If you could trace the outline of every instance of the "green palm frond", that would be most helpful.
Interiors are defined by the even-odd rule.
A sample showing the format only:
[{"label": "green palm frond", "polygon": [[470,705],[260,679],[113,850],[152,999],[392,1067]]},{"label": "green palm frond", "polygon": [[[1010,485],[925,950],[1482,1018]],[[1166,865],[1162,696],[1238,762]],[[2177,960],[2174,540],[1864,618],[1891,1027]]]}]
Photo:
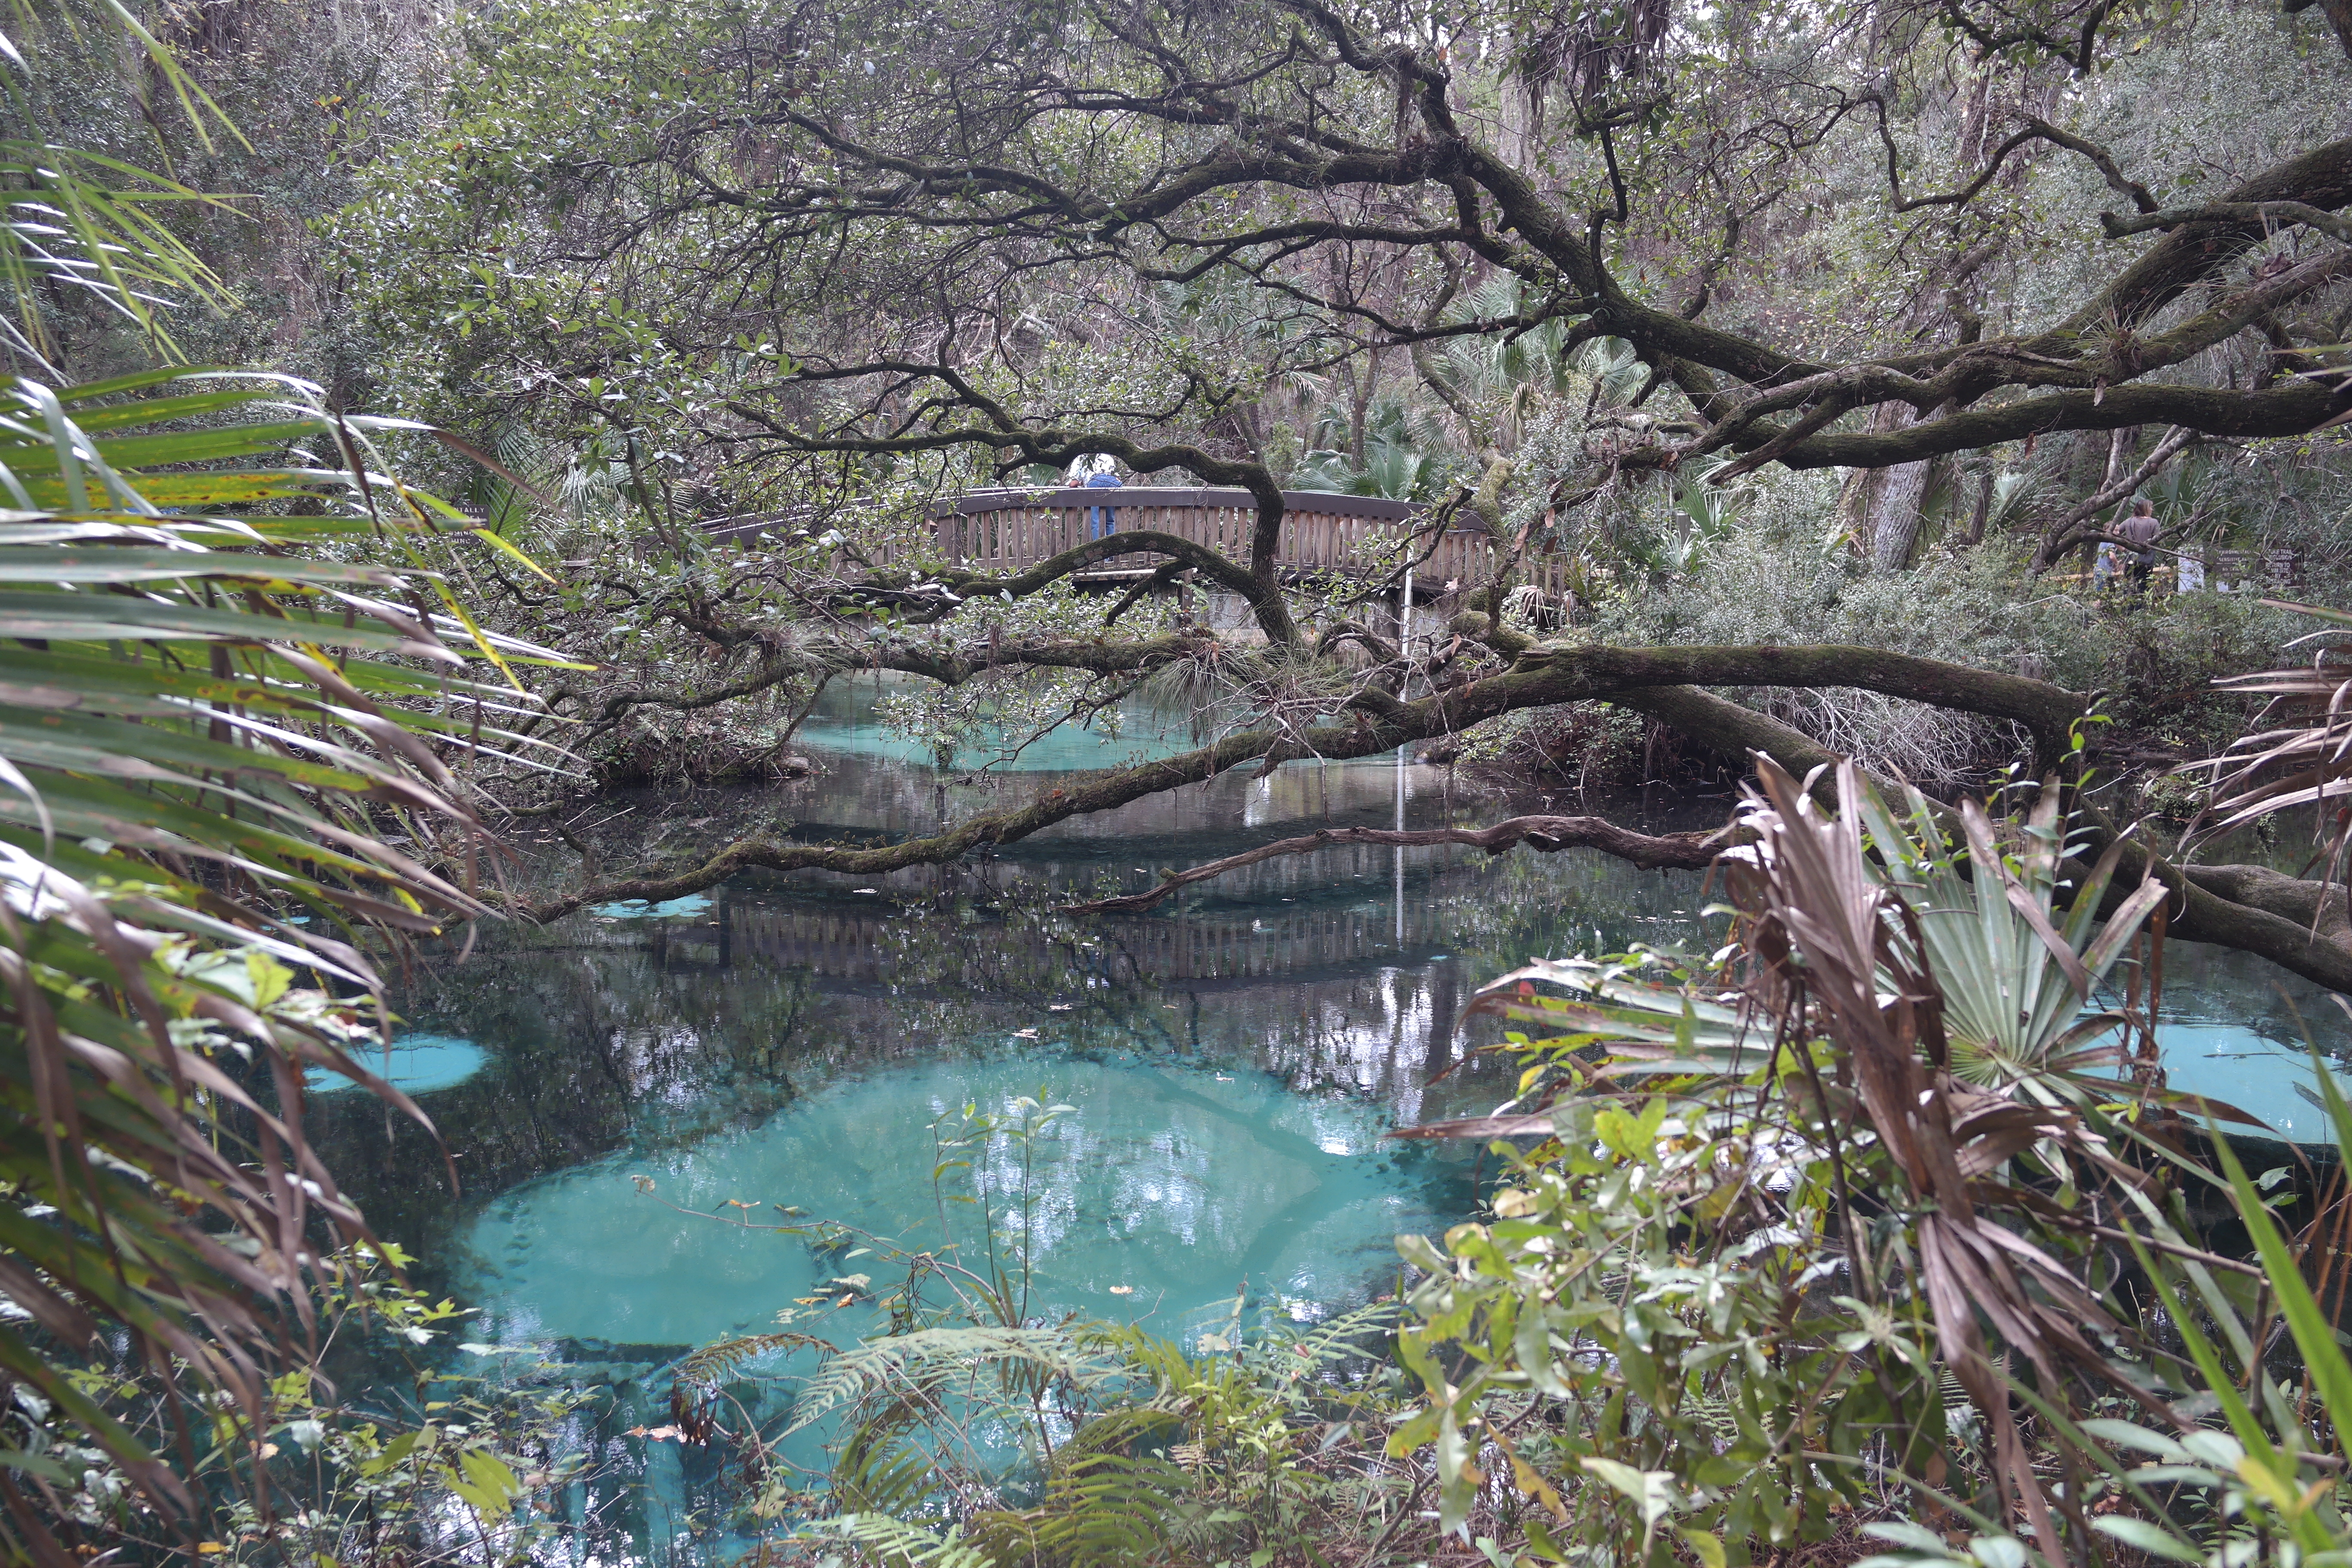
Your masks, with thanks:
[{"label": "green palm frond", "polygon": [[[1712,994],[1684,984],[1665,984],[1645,976],[1646,956],[1627,960],[1539,960],[1497,978],[1477,993],[1465,1011],[1489,1013],[1517,1022],[1538,1025],[1565,1046],[1601,1045],[1633,1072],[1732,1071],[1749,1051],[1748,1020],[1734,994]],[[1537,984],[1549,984],[1569,994],[1550,996],[1534,991]]]},{"label": "green palm frond", "polygon": [[349,1052],[383,1027],[366,942],[486,913],[477,879],[488,843],[462,774],[474,758],[561,768],[562,752],[510,727],[541,709],[513,676],[547,651],[478,631],[432,561],[479,537],[446,506],[389,477],[373,442],[388,425],[334,416],[307,384],[276,377],[163,372],[60,391],[25,381],[1,394],[0,556],[0,1092],[10,1110],[0,1154],[0,1286],[31,1318],[0,1324],[0,1367],[54,1405],[167,1514],[193,1506],[186,1484],[82,1394],[53,1353],[127,1329],[134,1352],[165,1381],[221,1396],[223,1420],[261,1423],[270,1373],[310,1329],[313,1299],[334,1267],[319,1235],[364,1244],[366,1228],[302,1136],[306,1069],[343,1074],[417,1113]]},{"label": "green palm frond", "polygon": [[[511,681],[516,664],[552,660],[546,651],[470,630],[464,616],[421,609],[420,592],[447,592],[422,558],[452,517],[365,464],[370,428],[284,395],[300,390],[273,379],[206,377],[203,393],[122,400],[136,385],[54,393],[28,383],[0,397],[0,480],[18,507],[0,513],[0,636],[16,640],[0,652],[0,757],[16,772],[0,800],[0,834],[100,840],[184,862],[210,862],[236,890],[299,901],[340,920],[386,921],[420,930],[482,909],[473,891],[384,842],[373,824],[388,812],[429,855],[477,830],[445,752],[488,748],[531,765],[561,766],[562,752],[510,727],[537,705]],[[381,537],[409,557],[401,567],[308,553]],[[231,516],[257,500],[298,500],[320,510],[314,516]],[[356,460],[329,468],[302,449],[305,443]]]},{"label": "green palm frond", "polygon": [[2166,889],[2152,880],[2133,890],[2105,923],[2097,916],[2123,850],[2115,843],[2076,888],[2068,886],[2062,790],[2047,781],[2005,848],[1981,804],[1964,800],[1959,812],[1967,855],[1956,855],[1926,797],[1906,784],[1899,815],[1865,782],[1855,801],[1878,858],[1876,879],[1900,894],[1916,914],[1927,963],[1944,994],[1944,1023],[1953,1044],[1953,1071],[1964,1079],[1994,1086],[2109,1065],[2113,1051],[2092,1047],[2126,1021],[2112,1011],[2084,1015],[2085,1006]]},{"label": "green palm frond", "polygon": [[[13,298],[15,318],[0,317],[0,342],[47,374],[55,347],[45,320],[46,296],[87,298],[139,326],[163,358],[180,357],[159,309],[180,300],[223,308],[234,300],[226,285],[176,233],[170,219],[193,205],[234,211],[233,203],[94,150],[56,142],[42,133],[32,68],[9,35],[0,32],[0,95],[19,133],[0,137],[0,286]],[[91,0],[108,27],[118,30],[172,94],[200,144],[210,151],[215,131],[243,144],[243,139],[215,103],[121,0]],[[28,0],[16,0],[17,36],[29,38],[45,26],[77,26],[71,7],[37,7]]]}]

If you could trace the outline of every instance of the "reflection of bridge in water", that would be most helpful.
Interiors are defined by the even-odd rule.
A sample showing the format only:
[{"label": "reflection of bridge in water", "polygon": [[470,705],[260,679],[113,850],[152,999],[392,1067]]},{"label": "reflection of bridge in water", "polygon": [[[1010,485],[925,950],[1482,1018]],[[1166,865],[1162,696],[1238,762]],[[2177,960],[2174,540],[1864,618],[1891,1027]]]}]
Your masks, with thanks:
[{"label": "reflection of bridge in water", "polygon": [[[803,883],[719,888],[708,912],[668,920],[581,918],[559,927],[496,926],[463,964],[448,952],[404,980],[396,1005],[413,1028],[460,1035],[493,1048],[488,1069],[435,1099],[432,1110],[474,1203],[621,1149],[672,1150],[753,1125],[838,1076],[1008,1051],[1035,1053],[1042,1084],[1063,1058],[1121,1052],[1227,1072],[1267,1071],[1306,1093],[1373,1098],[1401,1124],[1489,1108],[1510,1093],[1512,1064],[1475,1054],[1499,1026],[1461,1011],[1476,986],[1538,953],[1621,948],[1634,936],[1682,936],[1699,886],[1688,873],[1642,873],[1591,852],[1490,858],[1458,848],[1408,850],[1354,845],[1255,867],[1182,894],[1182,905],[1139,918],[1067,917],[1051,906],[1097,891],[1100,861],[1074,867],[1058,886],[906,888],[866,896]],[[440,1170],[443,1153],[426,1131],[338,1095],[314,1105],[360,1201],[383,1234],[438,1253],[459,1210],[418,1173]]]},{"label": "reflection of bridge in water", "polygon": [[[1472,851],[1337,846],[1315,855],[1248,868],[1221,879],[1179,911],[1129,919],[1062,918],[1033,912],[950,914],[936,905],[919,913],[886,904],[845,908],[839,901],[723,896],[705,922],[662,922],[647,932],[666,967],[746,966],[794,971],[852,990],[879,987],[922,994],[998,993],[1140,983],[1169,991],[1219,990],[1280,980],[1301,984],[1419,961],[1529,926],[1525,892],[1498,885],[1524,877],[1547,889],[1538,926],[1557,920],[1586,932],[1606,923],[1615,942],[1686,924],[1691,898],[1685,883],[1574,852],[1549,864],[1520,862],[1517,873]],[[607,940],[634,940],[616,928]]]},{"label": "reflection of bridge in water", "polygon": [[[1074,966],[1106,981],[1146,980],[1183,988],[1329,973],[1372,960],[1400,963],[1399,922],[1392,912],[1327,908],[1283,920],[1192,917],[1097,924],[1090,936],[1056,935],[1034,925],[988,931],[991,955],[966,954],[960,973],[942,973],[936,958],[904,953],[905,922],[876,915],[755,908],[730,909],[727,930],[732,963],[751,957],[852,983],[976,984],[1034,965],[1061,972]],[[1444,945],[1458,929],[1459,920],[1423,900],[1403,913],[1402,948]],[[1032,952],[1005,952],[1006,942]]]}]

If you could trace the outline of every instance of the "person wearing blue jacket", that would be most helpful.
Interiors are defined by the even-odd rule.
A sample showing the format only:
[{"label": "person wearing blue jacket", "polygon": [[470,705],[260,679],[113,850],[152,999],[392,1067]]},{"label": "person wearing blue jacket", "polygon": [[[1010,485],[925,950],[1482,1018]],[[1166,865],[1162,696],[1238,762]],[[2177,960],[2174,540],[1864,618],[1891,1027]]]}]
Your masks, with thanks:
[{"label": "person wearing blue jacket", "polygon": [[[1097,540],[1116,530],[1116,509],[1108,505],[1087,508],[1089,540]],[[1084,486],[1090,489],[1123,488],[1123,482],[1114,468],[1106,468],[1096,472],[1087,479]]]}]

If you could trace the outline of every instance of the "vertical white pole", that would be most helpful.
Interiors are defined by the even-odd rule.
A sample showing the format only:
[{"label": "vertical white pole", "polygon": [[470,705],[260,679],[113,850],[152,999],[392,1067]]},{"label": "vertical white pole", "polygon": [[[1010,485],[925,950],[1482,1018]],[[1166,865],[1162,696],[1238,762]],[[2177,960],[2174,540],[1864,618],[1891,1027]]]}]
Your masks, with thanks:
[{"label": "vertical white pole", "polygon": [[[1401,844],[1393,848],[1394,878],[1395,939],[1401,952],[1404,941],[1405,926],[1404,903],[1404,847]],[[1402,827],[1403,761],[1400,752],[1397,772],[1399,794],[1397,820],[1399,828]]]},{"label": "vertical white pole", "polygon": [[[1399,649],[1402,657],[1411,658],[1411,631],[1413,605],[1413,568],[1408,563],[1399,606]],[[1395,941],[1402,951],[1405,934],[1404,895],[1404,852],[1402,844],[1394,847]],[[1398,832],[1405,826],[1406,766],[1406,748],[1401,744],[1396,751],[1394,822]],[[1400,688],[1400,698],[1409,694],[1410,673]]]},{"label": "vertical white pole", "polygon": [[[1400,602],[1399,617],[1399,650],[1402,657],[1410,659],[1413,592],[1413,567],[1408,563]],[[1409,699],[1410,676],[1409,672],[1400,689],[1400,700]]]}]

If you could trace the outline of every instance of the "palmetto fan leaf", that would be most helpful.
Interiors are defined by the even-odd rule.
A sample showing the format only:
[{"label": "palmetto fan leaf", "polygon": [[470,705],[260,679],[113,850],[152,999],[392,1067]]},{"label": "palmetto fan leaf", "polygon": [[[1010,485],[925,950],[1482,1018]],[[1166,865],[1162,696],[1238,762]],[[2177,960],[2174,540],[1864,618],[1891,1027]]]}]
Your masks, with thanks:
[{"label": "palmetto fan leaf", "polygon": [[[64,1368],[110,1326],[157,1374],[225,1395],[224,1417],[257,1424],[266,1413],[267,1373],[298,1350],[323,1271],[319,1231],[350,1243],[366,1233],[303,1137],[304,1071],[344,1073],[415,1111],[345,1052],[378,1028],[366,933],[427,931],[485,912],[473,882],[486,843],[459,773],[473,757],[560,767],[562,754],[512,728],[538,706],[513,679],[517,666],[552,655],[478,631],[428,561],[480,537],[448,508],[386,476],[373,443],[384,424],[334,416],[305,384],[267,376],[163,373],[61,391],[25,382],[0,394],[0,1289],[23,1315],[0,1321],[0,1370],[40,1394],[73,1442],[106,1453],[153,1509],[186,1510],[187,1486],[80,1392]],[[0,1500],[17,1550],[51,1555],[50,1527],[89,1467],[34,1436],[0,1438]]]},{"label": "palmetto fan leaf", "polygon": [[2095,1045],[2123,1025],[2121,1015],[2084,1009],[2167,889],[2152,880],[2133,890],[2105,923],[2097,917],[2123,850],[2113,844],[2078,887],[2068,887],[2061,791],[2053,780],[2047,782],[2005,848],[1981,804],[1967,799],[1958,809],[1966,861],[1950,848],[1936,810],[1917,790],[1905,784],[1898,812],[1866,781],[1856,782],[1853,802],[1875,856],[1872,879],[1897,893],[1915,914],[1927,968],[1939,987],[1954,1074],[1968,1081],[1997,1087],[2112,1065],[2114,1052]]}]

